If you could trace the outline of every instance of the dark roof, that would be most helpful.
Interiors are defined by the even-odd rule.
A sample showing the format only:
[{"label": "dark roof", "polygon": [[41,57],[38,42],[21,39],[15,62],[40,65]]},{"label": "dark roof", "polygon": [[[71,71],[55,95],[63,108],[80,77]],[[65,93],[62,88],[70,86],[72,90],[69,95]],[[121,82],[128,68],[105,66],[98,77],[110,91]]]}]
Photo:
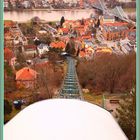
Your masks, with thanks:
[{"label": "dark roof", "polygon": [[105,14],[103,15],[104,19],[113,19],[116,18],[112,15],[109,15]]},{"label": "dark roof", "polygon": [[41,42],[41,44],[37,46],[37,48],[42,49],[43,49],[44,46],[47,46],[49,49],[49,46],[45,44],[42,44]]}]

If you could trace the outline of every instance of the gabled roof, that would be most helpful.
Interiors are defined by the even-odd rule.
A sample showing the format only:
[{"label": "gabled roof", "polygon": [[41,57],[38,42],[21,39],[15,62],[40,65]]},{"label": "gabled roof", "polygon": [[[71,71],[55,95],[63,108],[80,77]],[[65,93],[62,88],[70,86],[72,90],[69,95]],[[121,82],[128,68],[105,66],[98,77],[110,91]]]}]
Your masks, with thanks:
[{"label": "gabled roof", "polygon": [[66,44],[62,41],[56,41],[54,42],[53,42],[49,45],[53,48],[65,48],[66,46]]},{"label": "gabled roof", "polygon": [[16,72],[16,80],[26,81],[35,80],[37,76],[37,72],[34,70],[28,67],[25,67],[20,70]]},{"label": "gabled roof", "polygon": [[91,35],[84,35],[83,34],[82,39],[91,39]]}]

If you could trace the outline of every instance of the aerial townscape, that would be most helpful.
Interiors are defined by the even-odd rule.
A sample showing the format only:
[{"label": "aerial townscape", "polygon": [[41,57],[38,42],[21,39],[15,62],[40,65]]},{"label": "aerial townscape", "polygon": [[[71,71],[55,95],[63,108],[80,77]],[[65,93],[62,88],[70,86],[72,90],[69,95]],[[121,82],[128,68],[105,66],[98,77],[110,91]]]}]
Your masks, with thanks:
[{"label": "aerial townscape", "polygon": [[120,126],[130,140],[135,140],[136,114],[135,109],[136,95],[135,97],[136,80],[136,53],[137,49],[136,44],[136,0],[4,0],[4,8],[5,12],[4,19],[4,87],[4,108],[5,106],[4,118],[5,124],[23,109],[33,103],[43,100],[55,98],[62,98],[84,100],[93,104],[99,105],[109,111],[118,122]]}]

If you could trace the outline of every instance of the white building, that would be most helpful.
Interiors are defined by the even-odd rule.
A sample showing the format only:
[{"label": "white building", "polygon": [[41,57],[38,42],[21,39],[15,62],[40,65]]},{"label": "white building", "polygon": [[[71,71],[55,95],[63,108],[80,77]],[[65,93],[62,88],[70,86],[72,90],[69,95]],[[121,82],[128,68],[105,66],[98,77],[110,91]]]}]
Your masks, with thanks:
[{"label": "white building", "polygon": [[44,54],[49,51],[49,46],[45,44],[41,44],[37,46],[37,50],[39,55],[40,56]]},{"label": "white building", "polygon": [[22,45],[27,45],[28,43],[28,41],[26,37],[22,36],[16,36],[13,41],[14,45],[18,45],[20,43],[24,44]]},{"label": "white building", "polygon": [[114,23],[115,21],[115,17],[112,15],[110,15],[104,14],[102,18],[104,24],[105,23]]},{"label": "white building", "polygon": [[29,1],[26,0],[22,2],[23,7],[25,8],[29,8],[31,6]]},{"label": "white building", "polygon": [[63,0],[65,4],[66,3],[75,4],[79,1],[75,0]]},{"label": "white building", "polygon": [[8,8],[9,7],[9,3],[7,2],[8,1],[4,2],[4,8]]}]

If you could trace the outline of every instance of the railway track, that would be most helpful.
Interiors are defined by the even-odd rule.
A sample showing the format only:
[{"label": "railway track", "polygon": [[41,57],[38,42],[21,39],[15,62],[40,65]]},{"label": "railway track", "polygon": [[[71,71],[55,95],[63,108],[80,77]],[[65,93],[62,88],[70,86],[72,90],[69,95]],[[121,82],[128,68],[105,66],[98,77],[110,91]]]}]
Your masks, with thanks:
[{"label": "railway track", "polygon": [[71,57],[67,57],[67,64],[68,64],[67,68],[67,72],[64,79],[62,86],[59,93],[59,98],[75,99],[78,99],[83,100],[82,90],[81,89],[77,75],[75,65],[76,65],[76,61],[75,59]]}]

